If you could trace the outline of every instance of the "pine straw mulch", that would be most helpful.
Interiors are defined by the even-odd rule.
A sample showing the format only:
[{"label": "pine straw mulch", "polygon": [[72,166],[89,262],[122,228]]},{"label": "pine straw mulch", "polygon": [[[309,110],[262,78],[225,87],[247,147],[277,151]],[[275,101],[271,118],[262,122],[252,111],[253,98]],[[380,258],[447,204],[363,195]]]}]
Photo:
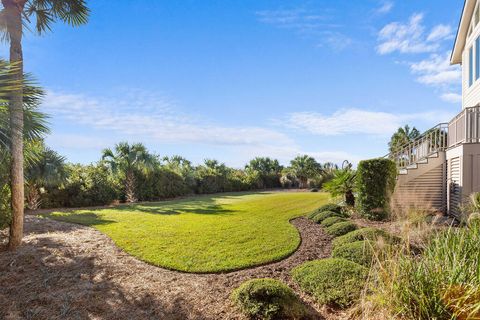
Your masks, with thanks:
[{"label": "pine straw mulch", "polygon": [[[296,252],[282,261],[245,270],[221,274],[190,274],[166,270],[137,260],[121,250],[106,236],[92,228],[27,215],[24,245],[16,252],[0,252],[0,319],[183,319],[243,319],[242,315],[231,303],[229,297],[232,290],[248,279],[269,277],[279,279],[290,285],[310,306],[317,319],[341,319],[346,316],[333,310],[323,309],[302,293],[289,275],[291,269],[305,261],[328,257],[331,252],[331,240],[318,225],[302,217],[292,221],[302,235],[302,243]],[[5,238],[5,230],[0,235],[0,239]]]}]

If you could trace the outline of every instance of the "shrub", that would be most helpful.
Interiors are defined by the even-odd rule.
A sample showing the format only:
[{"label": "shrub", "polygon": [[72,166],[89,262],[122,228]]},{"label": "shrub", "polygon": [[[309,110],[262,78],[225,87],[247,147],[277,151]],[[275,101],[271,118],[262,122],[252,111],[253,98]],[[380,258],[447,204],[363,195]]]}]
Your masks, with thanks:
[{"label": "shrub", "polygon": [[357,263],[366,267],[370,267],[374,256],[373,243],[369,243],[368,241],[355,241],[357,242],[348,243],[341,246],[335,248],[332,253],[332,258],[341,258]]},{"label": "shrub", "polygon": [[355,300],[359,298],[365,283],[368,272],[368,269],[356,263],[343,259],[330,258],[328,259],[316,260],[305,263],[293,269],[292,274],[293,278],[300,286],[305,291],[310,294],[316,299],[318,303],[342,307],[349,307]]},{"label": "shrub", "polygon": [[347,218],[347,215],[344,213],[343,212],[339,213],[331,211],[322,211],[324,212],[319,212],[315,215],[313,216],[312,220],[317,223],[321,223],[324,220],[331,217],[338,217]]},{"label": "shrub", "polygon": [[325,219],[321,222],[321,226],[325,228],[329,227],[337,223],[347,221],[345,218],[336,216],[333,216]]},{"label": "shrub", "polygon": [[394,161],[387,159],[380,158],[378,159],[366,160],[359,163],[357,171],[357,189],[358,193],[357,200],[357,204],[360,214],[367,219],[376,220],[382,220],[388,217],[390,210],[390,198],[395,186],[397,170]]},{"label": "shrub", "polygon": [[474,226],[480,226],[480,213],[478,212],[477,212],[470,214],[470,216],[468,218],[468,225],[473,227]]},{"label": "shrub", "polygon": [[259,319],[299,319],[304,317],[307,313],[307,309],[300,299],[296,296],[293,290],[278,280],[270,279],[253,279],[244,283],[232,293],[231,298],[246,314],[252,318]]},{"label": "shrub", "polygon": [[338,237],[346,234],[357,229],[357,225],[355,223],[348,221],[344,221],[346,222],[341,222],[334,224],[327,228],[326,229],[327,234],[328,234],[334,237]]},{"label": "shrub", "polygon": [[371,287],[376,297],[372,301],[383,301],[383,307],[403,319],[417,319],[421,320],[434,319],[480,319],[480,270],[479,266],[480,256],[480,228],[468,228],[462,229],[452,228],[447,231],[438,233],[425,248],[421,256],[413,256],[407,252],[400,251],[392,258],[387,260],[376,269]]},{"label": "shrub", "polygon": [[336,248],[345,244],[363,240],[376,241],[380,238],[384,239],[388,244],[399,243],[401,239],[395,236],[391,235],[383,230],[374,228],[362,228],[349,233],[348,233],[333,240],[333,247]]},{"label": "shrub", "polygon": [[309,218],[312,218],[319,213],[326,211],[329,211],[334,212],[340,214],[342,214],[343,210],[343,207],[339,205],[331,203],[324,205],[312,212],[309,216]]}]

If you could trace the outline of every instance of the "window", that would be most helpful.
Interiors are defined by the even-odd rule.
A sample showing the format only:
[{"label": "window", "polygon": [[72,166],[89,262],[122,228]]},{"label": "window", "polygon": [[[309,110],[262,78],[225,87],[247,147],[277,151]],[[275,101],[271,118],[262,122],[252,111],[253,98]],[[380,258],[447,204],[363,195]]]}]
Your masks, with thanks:
[{"label": "window", "polygon": [[480,77],[480,37],[476,39],[475,44],[475,80],[478,80]]},{"label": "window", "polygon": [[469,64],[468,68],[469,74],[469,85],[470,87],[473,83],[473,47],[470,47],[469,52]]}]

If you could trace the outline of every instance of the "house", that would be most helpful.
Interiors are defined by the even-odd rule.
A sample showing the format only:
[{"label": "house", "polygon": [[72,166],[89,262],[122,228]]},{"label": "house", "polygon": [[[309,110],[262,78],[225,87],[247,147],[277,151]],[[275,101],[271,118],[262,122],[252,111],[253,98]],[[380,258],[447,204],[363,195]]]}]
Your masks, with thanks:
[{"label": "house", "polygon": [[389,156],[397,162],[400,172],[392,201],[393,207],[402,210],[407,210],[412,207],[432,211],[439,211],[455,215],[459,214],[462,206],[467,200],[470,193],[480,191],[480,1],[474,0],[466,0],[464,6],[451,57],[451,64],[459,64],[462,68],[462,111],[449,122],[440,124],[429,130],[415,141],[401,148]]}]

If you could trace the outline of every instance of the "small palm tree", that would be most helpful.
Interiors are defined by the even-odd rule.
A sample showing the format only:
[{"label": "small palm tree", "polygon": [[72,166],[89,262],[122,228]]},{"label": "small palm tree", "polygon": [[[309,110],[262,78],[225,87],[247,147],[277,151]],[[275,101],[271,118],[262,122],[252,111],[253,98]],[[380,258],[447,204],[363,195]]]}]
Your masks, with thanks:
[{"label": "small palm tree", "polygon": [[404,126],[405,127],[401,127],[393,134],[389,143],[389,148],[390,152],[394,152],[396,151],[403,146],[404,146],[418,138],[420,135],[420,131],[415,128],[416,127],[410,128],[409,124]]},{"label": "small palm tree", "polygon": [[124,182],[126,201],[132,203],[138,201],[136,193],[136,184],[135,171],[137,170],[147,172],[151,170],[158,162],[157,157],[149,153],[144,145],[140,143],[136,143],[131,145],[126,142],[122,142],[115,145],[114,151],[108,148],[103,151],[102,159],[114,174],[118,174]]},{"label": "small palm tree", "polygon": [[324,190],[330,192],[331,195],[335,197],[339,196],[343,196],[346,204],[353,207],[355,204],[355,199],[354,192],[355,186],[356,172],[352,169],[352,165],[348,161],[344,161],[344,163],[341,169],[337,169],[333,174],[333,178],[329,181],[324,184]]},{"label": "small palm tree", "polygon": [[[10,46],[10,63],[14,64],[17,68],[12,76],[13,80],[22,82],[24,73],[23,66],[23,58],[22,39],[24,32],[24,27],[30,23],[34,24],[36,32],[40,34],[50,31],[53,24],[59,21],[75,26],[87,23],[89,12],[85,0],[1,0],[2,9],[0,13],[0,32],[3,32],[3,39],[7,40]],[[9,99],[9,106],[11,138],[11,188],[12,222],[10,228],[9,249],[13,250],[21,244],[23,233],[24,199],[24,151],[23,140],[24,114],[23,109],[24,93],[23,88],[20,86],[11,92]]]},{"label": "small palm tree", "polygon": [[36,157],[27,165],[25,172],[27,207],[32,210],[38,209],[41,203],[41,199],[42,189],[45,187],[57,186],[66,181],[67,176],[67,172],[65,164],[65,158],[54,151],[44,146],[43,142],[36,142],[25,145],[32,150]]},{"label": "small palm tree", "polygon": [[308,188],[308,182],[309,178],[313,178],[322,172],[322,167],[314,158],[307,155],[298,156],[291,161],[291,165],[289,171],[296,176],[300,183],[300,188]]}]

